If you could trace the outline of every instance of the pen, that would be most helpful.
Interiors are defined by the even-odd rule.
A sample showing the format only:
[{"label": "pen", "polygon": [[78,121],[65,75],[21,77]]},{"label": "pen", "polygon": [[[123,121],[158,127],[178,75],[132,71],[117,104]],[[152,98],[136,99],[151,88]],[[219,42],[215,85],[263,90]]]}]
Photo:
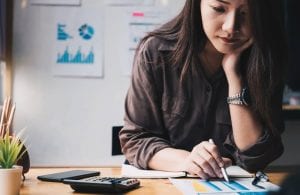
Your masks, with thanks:
[{"label": "pen", "polygon": [[[229,182],[229,178],[227,173],[224,167],[220,167],[221,169],[222,174],[226,182]],[[209,139],[209,142],[213,144],[214,144],[214,141],[211,139]]]}]

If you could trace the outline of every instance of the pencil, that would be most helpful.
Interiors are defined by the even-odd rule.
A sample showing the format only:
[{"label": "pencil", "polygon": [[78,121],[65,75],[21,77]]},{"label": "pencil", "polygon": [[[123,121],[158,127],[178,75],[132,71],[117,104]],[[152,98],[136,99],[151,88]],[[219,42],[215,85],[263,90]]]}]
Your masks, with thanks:
[{"label": "pencil", "polygon": [[13,120],[14,115],[16,106],[14,103],[12,106],[12,101],[10,97],[6,97],[3,103],[1,115],[0,124],[0,136],[3,137],[5,133],[9,132],[10,130],[11,125]]}]

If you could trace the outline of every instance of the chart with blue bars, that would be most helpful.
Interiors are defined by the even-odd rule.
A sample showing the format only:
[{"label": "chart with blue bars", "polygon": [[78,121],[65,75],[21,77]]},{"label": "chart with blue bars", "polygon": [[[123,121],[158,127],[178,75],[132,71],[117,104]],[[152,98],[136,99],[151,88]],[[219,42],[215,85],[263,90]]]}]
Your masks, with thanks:
[{"label": "chart with blue bars", "polygon": [[265,182],[263,185],[259,186],[255,186],[251,184],[251,178],[242,178],[244,179],[233,180],[229,182],[227,182],[223,180],[210,180],[212,181],[197,179],[171,179],[171,182],[185,194],[193,195],[206,194],[216,194],[229,193],[245,195],[264,195],[268,194],[268,190],[278,190],[278,186],[269,182]]},{"label": "chart with blue bars", "polygon": [[65,51],[61,54],[62,53],[58,53],[57,58],[57,63],[62,64],[93,64],[94,62],[94,55],[93,48],[90,49],[89,53],[86,54],[82,53],[81,49],[79,47],[75,54],[70,53],[68,47],[66,47]]},{"label": "chart with blue bars", "polygon": [[57,40],[64,41],[70,39],[74,38],[73,37],[69,35],[70,34],[65,31],[66,25],[64,24],[57,24]]}]

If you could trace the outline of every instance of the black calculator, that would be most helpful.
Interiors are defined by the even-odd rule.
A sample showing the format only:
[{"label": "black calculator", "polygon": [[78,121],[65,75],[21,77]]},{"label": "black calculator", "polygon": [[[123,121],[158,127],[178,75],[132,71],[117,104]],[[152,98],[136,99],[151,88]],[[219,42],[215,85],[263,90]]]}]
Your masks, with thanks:
[{"label": "black calculator", "polygon": [[90,177],[82,179],[74,180],[76,179],[64,179],[63,182],[64,184],[68,184],[72,187],[71,188],[78,192],[91,193],[116,193],[125,192],[139,187],[140,185],[140,181],[136,179],[132,178],[120,177],[107,177],[93,176],[95,177]]}]

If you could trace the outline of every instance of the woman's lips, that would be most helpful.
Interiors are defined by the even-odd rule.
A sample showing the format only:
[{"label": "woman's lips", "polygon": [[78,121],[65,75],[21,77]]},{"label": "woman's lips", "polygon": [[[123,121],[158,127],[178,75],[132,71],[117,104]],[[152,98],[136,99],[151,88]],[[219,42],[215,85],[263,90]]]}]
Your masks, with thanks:
[{"label": "woman's lips", "polygon": [[234,44],[240,41],[238,40],[240,39],[232,38],[218,37],[225,43],[228,44]]}]

